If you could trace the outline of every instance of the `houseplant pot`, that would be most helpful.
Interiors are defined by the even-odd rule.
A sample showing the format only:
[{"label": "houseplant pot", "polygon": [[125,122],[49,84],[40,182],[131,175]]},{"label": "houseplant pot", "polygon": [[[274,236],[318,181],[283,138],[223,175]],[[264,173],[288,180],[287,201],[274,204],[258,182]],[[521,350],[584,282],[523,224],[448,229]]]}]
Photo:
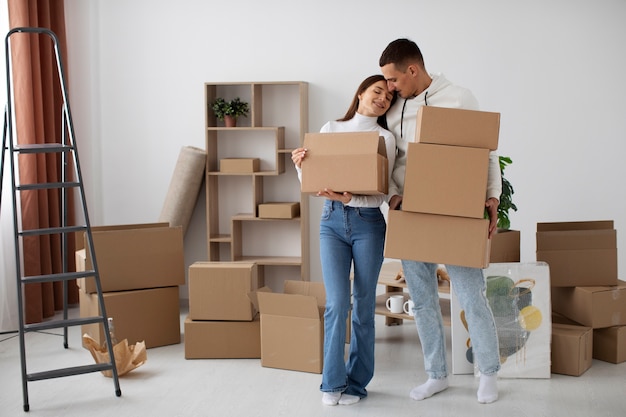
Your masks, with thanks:
[{"label": "houseplant pot", "polygon": [[223,98],[218,98],[212,103],[211,108],[218,119],[224,121],[226,127],[235,127],[237,124],[237,120],[239,116],[247,117],[249,110],[249,106],[247,102],[241,101],[239,97],[237,97],[231,101],[227,101]]},{"label": "houseplant pot", "polygon": [[498,219],[497,228],[497,232],[491,237],[491,251],[490,262],[494,263],[509,262],[520,262],[520,231],[510,229],[509,210],[517,211],[517,206],[512,202],[512,197],[514,190],[511,184],[504,176],[504,169],[513,162],[510,157],[500,156],[499,160],[502,179],[502,192],[497,212]]}]

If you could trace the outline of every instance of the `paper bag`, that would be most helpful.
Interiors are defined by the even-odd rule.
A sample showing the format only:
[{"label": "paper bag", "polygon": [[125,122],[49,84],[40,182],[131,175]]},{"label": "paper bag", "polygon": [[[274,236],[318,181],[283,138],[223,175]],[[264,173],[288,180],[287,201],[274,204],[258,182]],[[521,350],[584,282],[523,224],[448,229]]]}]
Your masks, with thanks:
[{"label": "paper bag", "polygon": [[[145,363],[147,359],[147,354],[145,341],[138,342],[133,346],[129,346],[126,338],[120,342],[114,345],[113,349],[118,376],[122,376]],[[86,332],[83,336],[83,343],[89,350],[96,363],[109,363],[109,354],[106,346],[101,346],[91,337]],[[106,370],[101,372],[107,377],[112,377],[112,370]]]}]

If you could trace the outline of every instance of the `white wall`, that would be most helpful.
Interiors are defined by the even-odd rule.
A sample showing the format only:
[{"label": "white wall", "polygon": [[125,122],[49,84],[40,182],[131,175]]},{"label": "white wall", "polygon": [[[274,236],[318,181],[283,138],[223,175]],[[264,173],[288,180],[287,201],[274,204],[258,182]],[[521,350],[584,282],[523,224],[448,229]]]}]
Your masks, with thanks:
[{"label": "white wall", "polygon": [[[623,0],[564,0],[512,2],[493,0],[424,1],[322,0],[308,2],[241,0],[236,3],[194,0],[66,0],[72,108],[88,195],[92,224],[151,222],[158,218],[180,148],[185,145],[204,147],[203,82],[302,80],[310,82],[310,131],[317,131],[325,121],[342,116],[359,82],[366,76],[379,72],[378,57],[389,41],[406,36],[420,44],[429,72],[443,72],[450,80],[474,90],[483,110],[502,112],[499,154],[511,156],[514,162],[505,172],[515,189],[514,201],[520,210],[512,215],[512,227],[522,231],[522,261],[534,261],[536,222],[613,219],[618,230],[619,265],[626,265],[626,198],[622,182],[626,175],[626,165],[622,163],[626,133],[626,80],[623,76],[626,4]],[[185,242],[187,263],[206,258],[204,198],[202,194]],[[320,202],[313,198],[311,222],[312,280],[320,280],[317,234]]]}]

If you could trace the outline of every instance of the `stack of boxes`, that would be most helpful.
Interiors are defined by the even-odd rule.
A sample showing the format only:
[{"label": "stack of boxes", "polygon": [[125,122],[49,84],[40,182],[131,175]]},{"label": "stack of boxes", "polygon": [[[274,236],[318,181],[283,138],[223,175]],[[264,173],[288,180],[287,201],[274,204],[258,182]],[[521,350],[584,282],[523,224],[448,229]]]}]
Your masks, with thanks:
[{"label": "stack of boxes", "polygon": [[[144,224],[97,227],[92,228],[93,247],[96,258],[107,316],[113,318],[115,325],[115,336],[119,340],[127,339],[130,345],[144,340],[147,348],[180,343],[180,326],[179,285],[185,285],[185,276],[182,227],[171,227],[166,223]],[[100,311],[94,278],[82,278],[78,280],[81,317],[98,316]],[[88,241],[85,235],[77,237],[76,267],[78,272],[93,269],[90,251],[84,248]],[[82,326],[82,334],[88,333],[97,343],[105,344],[104,331],[102,324],[96,323]]]},{"label": "stack of boxes", "polygon": [[488,221],[484,217],[490,151],[497,149],[500,114],[496,113],[425,106],[419,109],[417,124],[416,142],[408,144],[407,159],[402,209],[389,212],[385,256],[389,258],[406,259],[436,263],[485,268],[489,263]]},{"label": "stack of boxes", "polygon": [[546,261],[550,266],[553,321],[552,372],[580,376],[592,365],[591,357],[617,364],[626,361],[626,282],[618,280],[617,265],[617,239],[613,221],[582,221],[574,222],[538,223],[536,236],[537,248],[537,260]]}]

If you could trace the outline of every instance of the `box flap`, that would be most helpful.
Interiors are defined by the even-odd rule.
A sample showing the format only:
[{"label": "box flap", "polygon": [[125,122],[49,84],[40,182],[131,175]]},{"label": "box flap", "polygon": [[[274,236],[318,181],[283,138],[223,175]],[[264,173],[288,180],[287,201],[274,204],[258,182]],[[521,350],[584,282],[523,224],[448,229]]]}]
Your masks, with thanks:
[{"label": "box flap", "polygon": [[606,220],[604,221],[586,221],[564,222],[551,222],[537,223],[537,231],[561,231],[584,230],[614,229],[614,222],[611,220]]},{"label": "box flap", "polygon": [[284,283],[284,294],[298,294],[303,295],[312,296],[316,298],[318,307],[325,307],[326,298],[324,284],[321,282],[299,281],[293,280],[286,280]]},{"label": "box flap", "polygon": [[312,296],[308,296],[297,294],[285,294],[266,292],[258,292],[257,295],[259,310],[261,314],[302,318],[313,319],[320,319],[320,313],[318,307],[316,298]]},{"label": "box flap", "polygon": [[254,307],[256,311],[260,311],[259,306],[258,295],[257,293],[261,292],[266,293],[270,293],[273,291],[268,287],[265,286],[247,294]]},{"label": "box flap", "polygon": [[379,132],[375,131],[369,132],[350,132],[328,133],[307,133],[305,136],[303,147],[307,149],[307,158],[314,157],[318,155],[335,155],[339,154],[344,155],[371,154],[375,151],[382,156],[387,157],[384,138],[379,136]]}]

